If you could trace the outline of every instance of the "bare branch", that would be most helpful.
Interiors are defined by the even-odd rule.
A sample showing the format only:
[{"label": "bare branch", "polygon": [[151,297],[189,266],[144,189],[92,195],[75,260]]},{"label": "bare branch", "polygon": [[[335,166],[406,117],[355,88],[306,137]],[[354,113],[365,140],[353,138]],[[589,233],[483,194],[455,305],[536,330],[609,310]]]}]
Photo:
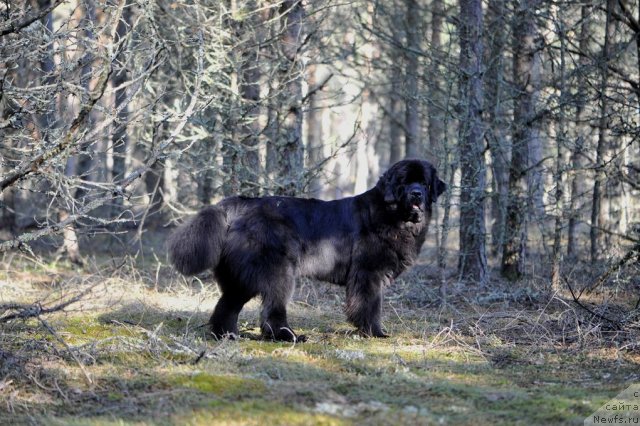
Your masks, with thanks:
[{"label": "bare branch", "polygon": [[598,318],[606,321],[613,325],[616,329],[620,330],[622,328],[620,322],[611,319],[603,315],[599,314],[595,312],[579,300],[580,295],[576,295],[569,281],[566,277],[562,276],[563,280],[567,286],[572,296],[573,302],[580,307],[592,315]]},{"label": "bare branch", "polygon": [[301,103],[303,104],[305,103],[318,92],[323,90],[324,88],[334,76],[334,74],[330,73],[322,82],[318,83],[315,87],[311,88],[310,89],[307,94],[303,97]]},{"label": "bare branch", "polygon": [[18,170],[11,172],[0,181],[0,192],[1,192],[29,174],[37,172],[42,165],[47,161],[61,154],[75,142],[75,135],[84,123],[95,105],[103,96],[112,72],[111,62],[105,68],[98,82],[94,93],[86,104],[82,108],[72,123],[63,139],[52,148],[43,152],[24,165],[18,168]]},{"label": "bare branch", "polygon": [[44,17],[51,12],[61,4],[67,1],[65,0],[54,0],[51,5],[44,9],[35,11],[28,15],[23,17],[17,22],[12,20],[4,24],[0,25],[0,37],[11,33],[15,33],[20,31],[24,28],[30,25],[34,22]]},{"label": "bare branch", "polygon": [[627,263],[634,258],[640,259],[640,242],[631,248],[620,260],[613,265],[594,282],[594,283],[582,290],[587,295],[593,292],[597,288],[604,284],[610,276],[621,268]]},{"label": "bare branch", "polygon": [[[167,147],[173,144],[193,115],[197,113],[196,106],[200,97],[201,84],[204,73],[204,45],[202,32],[199,32],[199,45],[197,63],[197,76],[190,103],[180,117],[176,126],[167,139],[160,143],[145,161],[143,166],[137,168],[122,179],[119,184],[114,190],[106,191],[101,195],[84,205],[73,214],[68,215],[65,219],[55,224],[33,232],[21,235],[13,239],[0,243],[0,253],[19,248],[44,236],[59,234],[64,228],[73,224],[80,218],[97,208],[118,197],[125,196],[126,189],[133,183],[142,177],[162,158]],[[109,75],[105,75],[107,82]]]}]

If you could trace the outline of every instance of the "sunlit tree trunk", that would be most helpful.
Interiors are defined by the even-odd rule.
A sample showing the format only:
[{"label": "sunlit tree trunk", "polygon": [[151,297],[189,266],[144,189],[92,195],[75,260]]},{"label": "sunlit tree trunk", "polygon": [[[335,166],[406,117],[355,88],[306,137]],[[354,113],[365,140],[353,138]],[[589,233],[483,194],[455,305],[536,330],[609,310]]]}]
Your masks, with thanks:
[{"label": "sunlit tree trunk", "polygon": [[[240,159],[240,194],[248,196],[259,196],[259,187],[261,172],[261,167],[258,149],[260,128],[258,120],[260,115],[260,84],[259,51],[254,46],[259,44],[262,38],[260,28],[262,24],[259,15],[252,14],[239,28],[239,37],[244,37],[244,33],[250,33],[252,42],[244,48],[240,60],[240,69],[238,73],[239,89],[241,100],[241,114],[239,130],[236,134],[235,144],[242,146],[242,155]],[[254,1],[250,1],[244,6],[250,10],[255,9],[256,5]]]},{"label": "sunlit tree trunk", "polygon": [[[149,197],[149,205],[147,215],[151,220],[152,223],[159,223],[162,218],[159,216],[164,199],[164,194],[172,191],[166,191],[164,175],[165,162],[161,160],[153,166],[151,170],[144,176],[144,182],[147,193]],[[155,149],[162,140],[167,137],[168,123],[166,122],[156,124],[153,129],[151,145],[150,150]],[[203,197],[199,197],[201,202],[206,205],[211,202],[211,193],[214,191],[209,191],[208,196]],[[201,186],[201,182],[198,182],[198,193],[202,194]]]},{"label": "sunlit tree trunk", "polygon": [[[80,31],[85,41],[83,54],[80,81],[83,91],[80,101],[80,108],[89,101],[92,80],[95,75],[94,70],[94,62],[95,56],[92,42],[96,40],[96,36],[92,30],[96,21],[94,0],[85,0],[78,11],[82,16],[80,22]],[[90,179],[89,173],[92,165],[92,159],[90,155],[81,151],[76,155],[68,158],[65,169],[65,176],[78,176],[84,179]],[[75,224],[71,224],[63,228],[63,249],[71,261],[78,264],[83,264]],[[71,213],[75,213],[77,200],[82,202],[86,194],[83,184],[75,188],[72,200],[68,198],[66,206],[62,206],[58,216],[59,222],[67,219]],[[87,120],[93,120],[92,115]]]},{"label": "sunlit tree trunk", "polygon": [[[310,196],[319,197],[322,191],[322,184],[318,168],[323,159],[323,145],[324,141],[322,115],[321,106],[317,99],[318,97],[317,93],[313,93],[309,98],[305,123],[306,127],[307,147],[307,167],[313,171],[309,184],[309,192]],[[308,76],[307,80],[310,88],[316,88],[319,83],[320,77],[322,73],[319,66],[315,64],[308,67]]]},{"label": "sunlit tree trunk", "polygon": [[279,124],[275,142],[278,160],[277,162],[278,184],[277,192],[284,195],[295,195],[301,190],[301,173],[303,166],[302,124],[303,119],[302,108],[302,64],[299,51],[302,43],[304,11],[302,2],[298,0],[285,0],[280,4],[279,15],[281,27],[280,54],[282,62],[279,66],[278,76],[279,86],[277,95],[281,101],[278,107],[277,120]]},{"label": "sunlit tree trunk", "polygon": [[367,153],[367,144],[369,135],[370,121],[375,110],[375,106],[371,99],[370,91],[365,89],[361,96],[362,103],[361,103],[362,127],[360,134],[357,136],[355,158],[355,171],[353,191],[356,195],[367,191],[369,171],[369,165]]},{"label": "sunlit tree trunk", "polygon": [[[126,153],[129,145],[127,126],[129,115],[127,96],[127,88],[124,86],[127,81],[127,68],[123,62],[117,66],[112,75],[111,82],[115,93],[114,108],[116,112],[116,119],[114,123],[115,128],[112,137],[113,166],[111,175],[113,180],[116,181],[124,176],[125,172]],[[123,43],[131,24],[131,8],[125,1],[125,6],[123,10],[121,18],[116,27],[116,42]]]}]

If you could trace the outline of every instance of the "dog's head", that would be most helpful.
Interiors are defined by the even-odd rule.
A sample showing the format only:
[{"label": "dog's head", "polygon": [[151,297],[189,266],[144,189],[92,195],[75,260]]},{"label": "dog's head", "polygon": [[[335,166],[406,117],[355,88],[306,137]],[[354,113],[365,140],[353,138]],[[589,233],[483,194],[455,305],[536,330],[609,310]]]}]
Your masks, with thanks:
[{"label": "dog's head", "polygon": [[382,193],[388,210],[396,212],[403,221],[418,223],[425,219],[425,215],[431,213],[431,206],[446,189],[446,184],[438,178],[435,168],[428,161],[411,159],[397,162],[386,171],[378,181],[377,187]]}]

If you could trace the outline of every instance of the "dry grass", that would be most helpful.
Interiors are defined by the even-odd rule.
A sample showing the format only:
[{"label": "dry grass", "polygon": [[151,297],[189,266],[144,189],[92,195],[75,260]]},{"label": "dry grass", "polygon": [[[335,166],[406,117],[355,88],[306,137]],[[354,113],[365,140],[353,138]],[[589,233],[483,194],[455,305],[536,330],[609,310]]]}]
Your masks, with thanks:
[{"label": "dry grass", "polygon": [[[393,336],[387,340],[364,339],[354,334],[342,315],[343,291],[339,288],[307,281],[300,282],[290,313],[292,326],[309,337],[308,343],[294,345],[256,340],[259,303],[253,300],[241,314],[241,329],[245,337],[237,341],[209,340],[204,326],[219,294],[210,278],[186,279],[178,276],[155,255],[94,258],[83,270],[61,261],[35,259],[13,254],[3,258],[0,276],[0,304],[40,302],[50,307],[88,288],[92,291],[63,311],[0,325],[0,419],[11,424],[388,424],[482,423],[533,424],[578,423],[619,391],[640,380],[639,325],[632,315],[634,282],[630,279],[584,302],[606,316],[626,321],[620,329],[573,304],[568,294],[552,294],[541,277],[516,285],[495,279],[484,289],[461,283],[424,263],[401,277],[387,291],[384,323]],[[580,280],[574,270],[566,272],[576,284]]]}]

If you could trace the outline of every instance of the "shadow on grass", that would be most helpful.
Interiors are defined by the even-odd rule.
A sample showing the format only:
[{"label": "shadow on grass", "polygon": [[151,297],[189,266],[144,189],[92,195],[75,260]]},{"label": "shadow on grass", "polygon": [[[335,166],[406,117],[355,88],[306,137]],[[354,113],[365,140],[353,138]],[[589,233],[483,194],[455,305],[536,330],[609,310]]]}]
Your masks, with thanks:
[{"label": "shadow on grass", "polygon": [[[206,337],[203,327],[210,313],[163,309],[141,302],[133,302],[97,316],[56,318],[52,323],[81,360],[90,382],[64,347],[49,339],[36,327],[17,327],[7,330],[32,346],[24,347],[10,341],[0,354],[0,417],[9,424],[288,424],[426,424],[443,423],[466,424],[502,423],[543,424],[578,423],[625,386],[629,380],[637,380],[637,365],[611,357],[575,357],[575,352],[498,346],[494,354],[482,354],[460,345],[437,345],[420,338],[426,325],[432,335],[439,325],[408,323],[405,333],[389,339],[365,339],[335,330],[348,329],[336,304],[329,308],[292,306],[292,324],[299,324],[298,331],[311,337],[308,343],[294,345],[249,339],[215,341]],[[258,304],[251,304],[243,315],[247,324],[257,318]]]},{"label": "shadow on grass", "polygon": [[[511,380],[513,372],[496,370],[489,365],[471,372],[463,363],[431,360],[427,366],[416,363],[399,368],[394,361],[380,367],[378,358],[345,361],[331,355],[337,350],[329,348],[311,356],[303,346],[291,347],[279,344],[238,341],[230,345],[240,349],[240,356],[224,355],[196,366],[132,365],[122,370],[95,374],[95,384],[89,389],[79,389],[75,383],[55,372],[57,391],[46,392],[49,400],[32,404],[29,411],[38,424],[129,424],[141,422],[153,424],[359,424],[363,422],[383,424],[431,424],[436,423],[465,424],[503,423],[552,424],[580,421],[615,393],[594,387],[547,384],[528,385]],[[20,421],[28,418],[12,414],[8,419]],[[538,376],[541,380],[550,375],[547,371]]]}]

